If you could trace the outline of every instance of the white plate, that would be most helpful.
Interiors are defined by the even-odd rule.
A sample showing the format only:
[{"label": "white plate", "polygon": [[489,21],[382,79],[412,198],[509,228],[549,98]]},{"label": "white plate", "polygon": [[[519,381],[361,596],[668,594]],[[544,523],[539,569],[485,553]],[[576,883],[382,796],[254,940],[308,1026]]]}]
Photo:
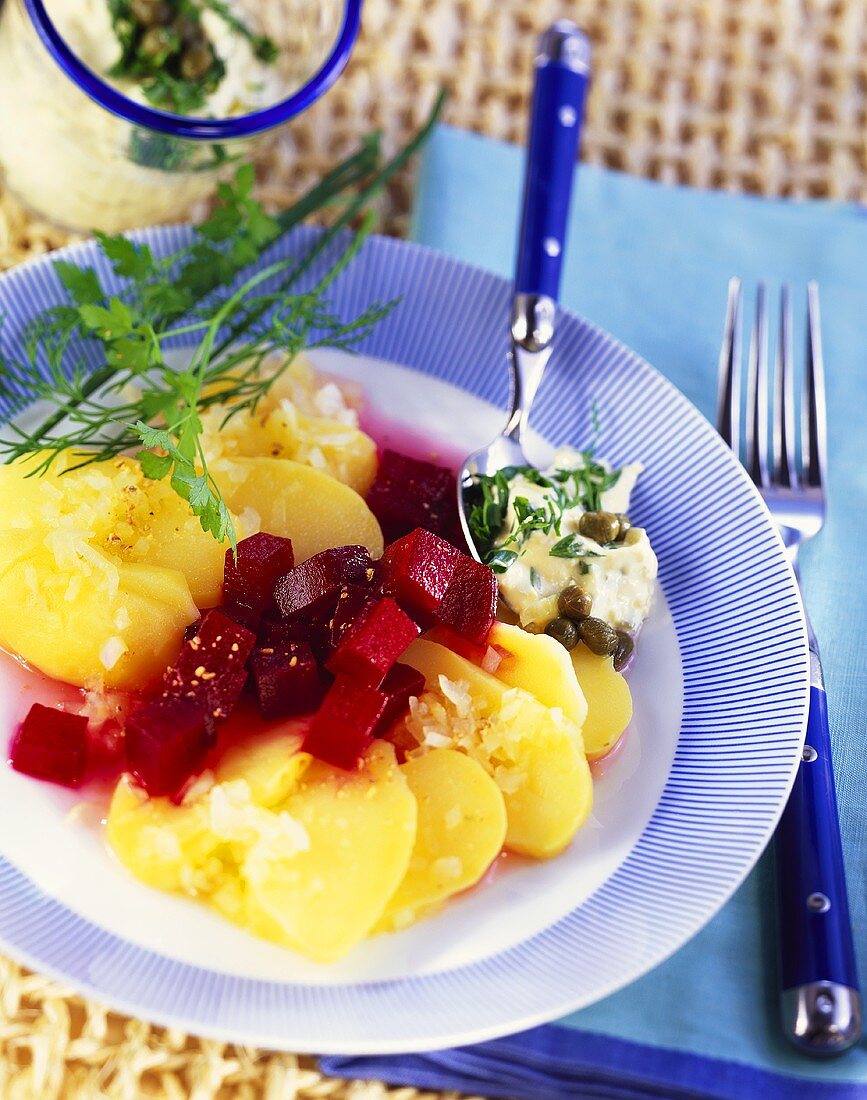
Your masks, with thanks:
[{"label": "white plate", "polygon": [[[600,451],[616,462],[639,459],[649,468],[635,496],[635,518],[648,528],[660,557],[662,582],[631,678],[637,718],[598,779],[593,817],[566,854],[546,864],[508,859],[492,880],[411,929],[369,940],[338,965],[320,966],[252,937],[191,902],[158,893],[132,880],[108,855],[98,828],[98,807],[68,813],[78,797],[0,769],[0,939],[11,954],[127,1011],[197,1032],[260,1045],[341,1053],[417,1050],[473,1041],[524,1028],[589,1003],[651,968],[702,926],[748,872],[771,833],[794,775],[806,716],[807,657],[800,603],[779,542],[752,486],[700,415],[636,355],[577,318],[564,316],[536,418],[536,461],[545,461],[546,443],[586,443],[591,396],[598,405],[603,427]],[[368,340],[363,357],[317,352],[320,366],[359,379],[379,417],[393,418],[398,445],[403,424],[433,436],[454,453],[469,452],[499,428],[506,383],[502,360],[508,287],[500,280],[413,246],[376,239],[334,288],[339,313],[401,293],[403,304]],[[9,314],[4,339],[11,339],[36,302],[60,297],[49,262],[40,260],[0,280],[0,306]],[[0,727],[9,730],[25,711],[20,676],[9,663]],[[155,252],[175,246],[186,229],[148,231]],[[68,258],[94,263],[91,244],[68,249]],[[457,315],[478,318],[472,329],[454,330]]]}]

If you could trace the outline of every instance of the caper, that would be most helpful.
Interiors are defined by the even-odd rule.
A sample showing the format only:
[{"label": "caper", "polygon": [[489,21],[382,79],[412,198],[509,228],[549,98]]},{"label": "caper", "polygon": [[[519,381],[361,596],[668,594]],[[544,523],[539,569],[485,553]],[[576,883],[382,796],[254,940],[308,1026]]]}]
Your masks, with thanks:
[{"label": "caper", "polygon": [[131,11],[135,20],[144,27],[149,27],[167,24],[171,19],[171,9],[166,0],[131,0]]},{"label": "caper", "polygon": [[592,599],[585,589],[577,585],[570,585],[561,592],[558,599],[558,610],[560,615],[576,621],[587,618],[592,608]]},{"label": "caper", "polygon": [[589,617],[580,621],[577,627],[580,638],[591,651],[600,656],[609,656],[613,654],[618,642],[617,632],[612,627],[602,620],[594,617]]},{"label": "caper", "polygon": [[618,518],[614,513],[602,511],[587,512],[582,515],[579,522],[579,530],[580,534],[592,539],[601,544],[615,541],[619,535],[620,525]]},{"label": "caper", "polygon": [[616,630],[617,644],[613,655],[614,659],[613,663],[616,671],[622,671],[629,661],[633,653],[635,646],[634,638],[628,632],[621,630]]},{"label": "caper", "polygon": [[180,60],[180,70],[182,78],[188,81],[196,81],[205,76],[213,64],[213,56],[210,47],[202,40],[185,48]]},{"label": "caper", "polygon": [[562,616],[556,618],[549,622],[545,629],[545,633],[559,641],[567,650],[573,649],[577,643],[579,639],[578,629],[575,624],[571,619]]},{"label": "caper", "polygon": [[143,55],[154,60],[167,57],[175,53],[177,49],[177,38],[169,27],[161,26],[151,26],[143,33],[139,46],[139,52]]},{"label": "caper", "polygon": [[626,535],[632,527],[631,522],[626,514],[618,513],[616,514],[619,524],[619,530],[617,538],[617,541],[623,541]]},{"label": "caper", "polygon": [[175,17],[172,23],[173,28],[179,36],[182,42],[186,45],[192,45],[203,38],[201,23],[197,20],[188,15],[180,14]]}]

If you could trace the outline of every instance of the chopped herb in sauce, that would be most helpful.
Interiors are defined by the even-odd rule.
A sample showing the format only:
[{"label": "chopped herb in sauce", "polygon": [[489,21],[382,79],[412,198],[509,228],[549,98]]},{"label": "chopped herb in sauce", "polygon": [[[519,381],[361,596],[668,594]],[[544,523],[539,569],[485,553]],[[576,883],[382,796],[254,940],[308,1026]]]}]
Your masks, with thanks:
[{"label": "chopped herb in sauce", "polygon": [[[563,514],[577,506],[586,511],[597,511],[600,507],[602,494],[614,486],[620,477],[621,470],[610,471],[594,459],[592,448],[581,453],[582,465],[572,469],[559,468],[548,475],[531,466],[506,467],[493,475],[478,475],[475,487],[476,498],[469,515],[469,529],[483,558],[496,572],[503,572],[517,557],[521,549],[533,532],[560,535]],[[511,497],[511,482],[519,476],[544,489],[543,504],[534,505],[524,496]],[[576,550],[581,544],[571,536],[565,536],[550,550],[552,556],[576,558],[599,555]],[[499,539],[508,514],[510,499],[517,523],[505,538]],[[503,549],[514,553],[504,566],[502,556]]]},{"label": "chopped herb in sauce", "polygon": [[202,21],[205,8],[219,16],[234,33],[248,40],[256,57],[271,64],[277,56],[277,47],[269,37],[254,33],[223,0],[107,0],[113,29],[121,48],[121,56],[109,72],[111,76],[138,81],[146,98],[156,107],[185,116],[204,107],[208,98],[219,86],[226,74],[225,66],[208,37]]},{"label": "chopped herb in sauce", "polygon": [[552,557],[575,559],[580,558],[597,558],[603,556],[593,551],[588,549],[582,537],[573,533],[561,539],[550,548],[549,553]]}]

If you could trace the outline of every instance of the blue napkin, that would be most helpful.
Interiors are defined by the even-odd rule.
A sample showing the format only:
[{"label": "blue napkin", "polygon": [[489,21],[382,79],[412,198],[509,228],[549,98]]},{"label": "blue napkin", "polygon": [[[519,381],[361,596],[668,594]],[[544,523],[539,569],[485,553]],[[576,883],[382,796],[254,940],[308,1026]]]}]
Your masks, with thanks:
[{"label": "blue napkin", "polygon": [[[728,278],[737,273],[751,293],[758,279],[792,282],[798,302],[808,278],[820,281],[828,394],[832,510],[825,531],[804,553],[803,571],[811,614],[822,647],[830,702],[832,735],[851,905],[862,978],[867,984],[867,677],[867,570],[863,567],[867,522],[867,211],[851,205],[784,202],[674,188],[583,165],[576,176],[561,301],[626,342],[662,371],[708,416],[713,417],[717,361]],[[569,1097],[619,1099],[714,1097],[720,1100],[867,1097],[867,1043],[832,1062],[815,1062],[789,1048],[779,1034],[775,985],[771,867],[767,854],[721,913],[675,956],[629,987],[553,1025],[473,1047],[416,1056],[323,1060],[324,1068],[335,1074],[378,1078],[398,1084],[540,1100]],[[440,127],[428,145],[420,176],[413,221],[413,239],[508,277],[512,270],[523,166],[523,150],[471,134]],[[795,316],[797,334],[802,332],[803,309]]]}]

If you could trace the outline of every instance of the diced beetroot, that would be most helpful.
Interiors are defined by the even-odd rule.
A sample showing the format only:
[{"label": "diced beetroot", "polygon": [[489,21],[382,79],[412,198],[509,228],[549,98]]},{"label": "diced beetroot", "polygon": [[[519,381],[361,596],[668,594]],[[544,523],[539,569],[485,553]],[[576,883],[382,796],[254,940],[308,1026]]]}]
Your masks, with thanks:
[{"label": "diced beetroot", "polygon": [[348,629],[338,647],[329,660],[327,667],[336,674],[348,675],[371,687],[378,687],[396,660],[419,633],[419,628],[390,597],[384,597],[374,604],[361,619]]},{"label": "diced beetroot", "polygon": [[224,569],[223,604],[248,609],[253,612],[261,612],[271,601],[275,585],[279,577],[288,572],[294,566],[294,555],[291,540],[264,532],[259,532],[239,542],[237,546],[237,558],[230,548],[226,553]]},{"label": "diced beetroot", "polygon": [[405,664],[396,663],[389,672],[379,689],[387,698],[386,707],[374,731],[376,736],[383,735],[408,710],[410,697],[419,697],[425,688],[425,677],[415,669]]},{"label": "diced beetroot", "polygon": [[365,751],[373,739],[374,732],[388,702],[386,694],[345,676],[340,676],[331,687],[319,710],[314,716],[303,749],[322,761],[347,770],[355,770],[359,765]]},{"label": "diced beetroot", "polygon": [[457,560],[445,594],[434,612],[434,617],[440,624],[449,627],[462,637],[478,645],[484,645],[495,618],[498,595],[497,579],[491,569],[466,555],[461,555]]},{"label": "diced beetroot", "polygon": [[72,714],[36,703],[34,703],[13,738],[10,755],[12,766],[20,772],[38,778],[48,780],[71,787],[77,787],[84,777],[88,755],[88,720],[86,716]]},{"label": "diced beetroot", "polygon": [[377,595],[369,588],[358,585],[343,585],[338,593],[335,604],[327,621],[329,653],[337,649],[348,630],[356,625],[370,612],[377,602]]},{"label": "diced beetroot", "polygon": [[302,642],[310,645],[318,662],[324,662],[331,651],[328,618],[332,609],[328,607],[316,614],[308,613],[300,613],[288,619],[281,618],[276,611],[266,612],[261,621],[257,634],[257,645],[276,649],[284,648],[294,643]]},{"label": "diced beetroot", "polygon": [[450,539],[458,529],[455,474],[447,468],[386,449],[381,457],[376,479],[366,499],[369,506],[381,524],[388,542],[405,535],[419,526]]},{"label": "diced beetroot", "polygon": [[201,765],[207,752],[214,742],[213,727],[202,705],[197,699],[184,696],[159,696],[150,700],[127,720],[125,734],[127,765],[151,796],[174,794]]},{"label": "diced beetroot", "polygon": [[435,534],[419,528],[387,548],[379,564],[378,580],[384,594],[391,595],[403,604],[410,613],[419,612],[423,615],[435,611],[446,592],[460,554],[453,546]]},{"label": "diced beetroot", "polygon": [[196,701],[207,714],[210,720],[219,721],[227,717],[237,702],[247,677],[245,664],[255,642],[255,635],[217,608],[207,612],[201,622],[199,632],[184,644],[175,665],[165,675],[163,696],[181,696]]},{"label": "diced beetroot", "polygon": [[249,665],[260,710],[265,717],[274,718],[311,713],[319,706],[325,694],[327,686],[321,675],[311,647],[303,642],[291,642],[279,649],[268,646],[255,649],[250,658]]},{"label": "diced beetroot", "polygon": [[[262,612],[239,604],[221,605],[221,610],[236,623],[254,634],[258,634],[262,617]],[[198,629],[192,633],[198,633]]]},{"label": "diced beetroot", "polygon": [[329,599],[335,597],[343,584],[368,584],[373,576],[373,566],[367,549],[362,546],[345,546],[325,550],[301,563],[280,578],[275,587],[274,595],[278,610],[285,619],[302,612],[327,607]]}]

